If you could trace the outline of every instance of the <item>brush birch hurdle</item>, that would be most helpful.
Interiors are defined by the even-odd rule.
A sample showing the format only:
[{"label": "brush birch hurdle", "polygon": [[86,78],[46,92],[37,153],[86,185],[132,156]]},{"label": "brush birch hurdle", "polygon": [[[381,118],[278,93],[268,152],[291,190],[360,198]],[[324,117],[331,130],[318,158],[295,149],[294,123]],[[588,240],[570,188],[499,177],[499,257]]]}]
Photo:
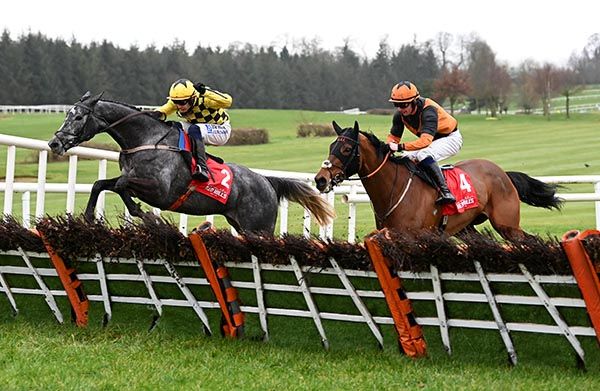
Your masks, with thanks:
[{"label": "brush birch hurdle", "polygon": [[[594,327],[568,324],[560,315],[559,308],[575,308],[585,312],[586,304],[583,298],[551,297],[542,285],[577,285],[572,275],[532,275],[523,264],[520,274],[486,273],[480,263],[475,262],[476,273],[441,273],[432,265],[431,271],[418,273],[402,271],[387,275],[390,281],[397,277],[405,281],[412,280],[431,281],[432,291],[406,292],[405,304],[400,305],[405,313],[412,308],[409,302],[428,301],[435,302],[437,317],[413,317],[418,328],[428,326],[438,327],[443,344],[448,353],[452,352],[449,328],[464,328],[494,330],[499,331],[511,363],[517,364],[517,351],[510,337],[513,331],[559,335],[566,338],[581,363],[585,362],[585,354],[577,337],[599,337]],[[351,280],[355,278],[379,278],[375,272],[342,269],[334,258],[330,258],[331,268],[319,269],[302,265],[301,259],[289,256],[290,265],[270,264],[252,254],[246,263],[224,262],[229,269],[246,269],[252,271],[253,281],[231,280],[231,286],[241,291],[253,291],[257,305],[239,305],[240,312],[257,315],[266,341],[269,335],[268,318],[272,316],[285,316],[312,319],[326,349],[329,345],[323,319],[366,324],[378,346],[383,346],[384,342],[379,326],[392,325],[397,330],[402,348],[406,353],[406,340],[409,344],[419,340],[419,335],[409,330],[413,325],[408,321],[409,328],[401,329],[396,317],[373,314],[363,300],[386,299],[385,290],[356,289]],[[80,273],[75,275],[81,286],[96,283],[100,285],[100,294],[86,294],[87,301],[102,303],[105,311],[103,324],[114,318],[110,303],[144,304],[154,306],[157,314],[152,324],[155,328],[164,306],[192,308],[205,330],[211,330],[205,311],[223,309],[218,299],[195,297],[190,288],[196,286],[211,286],[208,278],[182,276],[177,270],[191,267],[197,270],[198,263],[188,261],[172,263],[163,259],[109,259],[98,256],[91,259],[81,259],[82,262],[91,262],[97,265],[97,273]],[[33,267],[30,258],[52,260],[52,254],[27,252],[19,250],[1,251],[0,255],[20,257],[26,263],[24,267],[0,264],[0,292],[5,294],[14,313],[19,311],[14,295],[38,295],[43,297],[57,320],[62,323],[62,317],[55,298],[70,297],[66,290],[48,288],[44,280],[60,278],[60,274],[49,262],[47,267]],[[501,307],[506,304],[540,306],[546,309],[554,323],[507,322],[502,316]],[[449,302],[486,303],[492,308],[493,320],[468,319],[466,314],[461,318],[448,318],[444,307]],[[269,292],[285,292],[302,295],[306,304],[306,310],[270,306],[267,299]],[[320,310],[315,296],[332,297],[349,297],[358,313],[338,312]],[[148,293],[147,297],[111,295],[109,288],[115,282],[139,283],[141,279]],[[498,294],[493,293],[493,283],[523,283],[531,287],[534,295]],[[443,292],[443,281],[479,282],[484,293]],[[307,276],[315,273],[337,276],[344,288],[334,288],[307,283]],[[293,274],[298,284],[265,283],[260,273],[274,271]],[[160,297],[151,286],[156,283],[177,285],[184,294],[184,299]],[[5,275],[30,276],[38,284],[36,289],[8,285]],[[110,273],[110,264],[115,262],[137,266],[140,274]],[[168,275],[148,274],[145,267],[151,265],[163,265]],[[421,350],[414,350],[414,357],[425,354],[424,343]],[[402,340],[403,331],[410,339]],[[78,325],[85,325],[76,319]],[[395,310],[389,309],[393,316]]]}]

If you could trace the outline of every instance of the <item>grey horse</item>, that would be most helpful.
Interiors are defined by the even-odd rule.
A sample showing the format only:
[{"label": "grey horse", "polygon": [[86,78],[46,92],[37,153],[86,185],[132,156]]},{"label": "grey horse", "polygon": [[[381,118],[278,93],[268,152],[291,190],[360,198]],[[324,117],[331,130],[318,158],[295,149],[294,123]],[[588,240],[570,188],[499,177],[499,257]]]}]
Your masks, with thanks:
[{"label": "grey horse", "polygon": [[[120,196],[132,216],[140,217],[145,213],[131,197],[136,197],[149,205],[165,210],[173,206],[187,190],[192,179],[189,165],[184,153],[178,149],[179,131],[172,125],[152,118],[133,106],[118,102],[102,99],[102,93],[93,97],[88,91],[68,112],[64,121],[48,144],[52,151],[59,155],[102,132],[107,132],[121,147],[119,162],[122,174],[115,178],[95,181],[85,211],[85,217],[92,219],[99,194],[105,190],[113,191]],[[248,231],[274,233],[279,203],[282,197],[300,204],[311,212],[318,224],[327,226],[334,217],[334,209],[311,186],[301,181],[293,179],[263,176],[241,165],[229,163],[234,179],[226,205],[194,191],[175,211],[193,215],[220,214],[239,232]]]}]

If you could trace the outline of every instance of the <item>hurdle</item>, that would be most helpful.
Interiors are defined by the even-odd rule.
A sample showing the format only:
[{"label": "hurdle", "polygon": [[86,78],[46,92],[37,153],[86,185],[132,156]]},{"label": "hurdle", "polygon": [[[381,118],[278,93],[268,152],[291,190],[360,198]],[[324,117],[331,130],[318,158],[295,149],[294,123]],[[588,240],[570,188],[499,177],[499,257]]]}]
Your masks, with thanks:
[{"label": "hurdle", "polygon": [[[445,350],[451,355],[452,348],[449,330],[456,328],[494,330],[500,334],[511,364],[517,364],[517,348],[510,337],[511,332],[520,332],[561,335],[567,340],[580,361],[584,363],[585,355],[579,339],[588,337],[599,338],[593,324],[571,324],[560,315],[560,308],[569,308],[588,314],[585,298],[552,296],[544,286],[562,286],[580,289],[565,257],[556,260],[552,267],[558,274],[549,272],[544,257],[561,257],[560,245],[535,243],[515,249],[507,255],[505,248],[496,243],[487,248],[472,244],[471,253],[446,242],[412,241],[409,246],[399,238],[378,234],[368,238],[364,245],[287,236],[282,238],[254,237],[235,237],[229,231],[197,232],[211,261],[227,267],[231,286],[240,293],[232,297],[240,298],[238,313],[258,317],[264,341],[269,339],[269,318],[275,316],[311,319],[324,347],[328,349],[330,342],[323,320],[365,324],[379,347],[385,345],[380,327],[393,327],[398,333],[401,350],[416,357],[425,354],[425,343],[418,349],[406,349],[401,337],[405,331],[414,340],[419,341],[418,328],[438,328]],[[155,307],[160,319],[164,306],[193,309],[204,328],[210,330],[208,311],[222,312],[223,306],[215,296],[202,296],[192,292],[198,287],[212,287],[209,278],[198,274],[199,264],[192,244],[176,248],[177,254],[171,255],[160,249],[138,249],[134,237],[128,247],[140,254],[155,253],[155,257],[134,257],[129,254],[107,254],[105,250],[92,246],[76,260],[80,263],[96,263],[96,272],[75,272],[81,287],[97,287],[86,291],[90,305],[97,303],[105,308],[103,322],[114,321],[115,315],[110,308],[112,303],[143,304]],[[47,280],[61,279],[42,240],[29,231],[18,232],[11,226],[6,230],[21,235],[8,243],[0,241],[0,255],[23,259],[24,266],[0,263],[0,292],[7,298],[11,311],[16,314],[25,310],[17,307],[15,295],[36,295],[44,297],[51,311],[60,323],[57,299],[68,296],[66,289],[48,289]],[[413,313],[414,322],[407,317],[409,328],[401,329],[391,307],[388,313],[374,313],[369,302],[376,299],[387,303],[386,288],[380,289],[381,278],[370,263],[379,256],[385,262],[389,286],[397,289],[399,280],[405,288],[399,306],[405,315]],[[464,251],[462,262],[470,264],[469,271],[449,270],[440,262],[422,265],[412,249],[429,243],[442,252],[424,251],[433,260],[444,259]],[[507,322],[503,314],[505,305],[522,305],[544,309],[551,317],[550,323],[513,320]],[[82,241],[86,235],[74,221],[75,225],[46,236],[47,243],[60,255],[62,245],[70,241]],[[466,313],[456,314],[448,311],[448,306],[455,302],[488,304],[493,315],[490,319],[473,319]],[[516,256],[526,248],[539,252],[540,259],[535,262],[511,261],[511,273],[501,272],[506,265],[494,266],[493,255]],[[273,292],[300,295],[305,301],[305,310],[270,304],[269,295]],[[146,295],[110,294],[110,285],[119,282],[145,287]],[[155,284],[171,284],[179,287],[184,298],[162,297],[151,287]],[[444,290],[444,283],[457,282],[481,284],[481,293]],[[495,292],[495,285],[509,282],[529,287],[533,294]],[[297,283],[265,281],[264,272],[291,273]],[[347,297],[352,305],[342,309],[331,309],[326,304],[330,297]],[[38,288],[23,287],[5,277],[10,275],[35,280]],[[314,276],[336,276],[341,287],[322,286]],[[138,266],[138,273],[115,272],[110,269],[116,264]],[[435,303],[435,313],[419,314],[419,302]],[[411,281],[429,282],[431,289],[411,290],[406,288]],[[117,243],[120,235],[107,227],[102,236]],[[148,231],[140,236],[146,243],[157,227],[137,227]],[[356,286],[358,280],[375,281],[377,286],[369,288]],[[401,266],[402,259],[408,259],[418,266],[414,271]],[[252,278],[236,279],[237,270],[248,270]],[[146,271],[156,265],[164,267],[164,273]],[[176,227],[172,227],[173,235],[185,240]],[[32,267],[32,258],[38,259],[37,267]],[[241,324],[233,318],[232,326],[237,327]],[[252,298],[252,303],[243,303],[244,299]],[[49,224],[66,223],[60,219]],[[536,244],[545,248],[536,250]],[[589,233],[582,241],[590,239]],[[228,299],[226,290],[222,297]],[[222,334],[227,335],[228,327]]]}]

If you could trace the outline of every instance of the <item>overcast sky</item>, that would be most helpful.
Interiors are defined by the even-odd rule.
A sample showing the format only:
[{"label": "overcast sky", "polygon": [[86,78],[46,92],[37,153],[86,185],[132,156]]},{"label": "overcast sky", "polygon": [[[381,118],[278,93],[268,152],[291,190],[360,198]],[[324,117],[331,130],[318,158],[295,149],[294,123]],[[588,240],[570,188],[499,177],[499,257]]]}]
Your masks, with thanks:
[{"label": "overcast sky", "polygon": [[191,52],[197,45],[226,47],[235,42],[249,43],[261,46],[273,45],[278,48],[286,44],[290,47],[302,38],[318,39],[322,48],[333,50],[348,39],[352,49],[364,56],[373,57],[381,40],[385,37],[393,50],[413,41],[415,35],[418,42],[434,38],[438,32],[447,32],[456,36],[474,33],[487,42],[500,60],[515,66],[527,58],[564,66],[573,52],[580,53],[591,35],[600,32],[600,0],[574,0],[558,2],[533,0],[477,1],[442,1],[438,0],[418,1],[393,1],[371,0],[362,1],[314,0],[287,1],[235,0],[206,1],[200,0],[169,1],[97,0],[11,0],[4,1],[0,10],[0,30],[8,29],[14,39],[29,31],[40,32],[50,38],[76,39],[80,43],[107,40],[125,49],[135,43],[140,49],[152,44],[159,48],[173,43],[176,38],[184,42]]}]

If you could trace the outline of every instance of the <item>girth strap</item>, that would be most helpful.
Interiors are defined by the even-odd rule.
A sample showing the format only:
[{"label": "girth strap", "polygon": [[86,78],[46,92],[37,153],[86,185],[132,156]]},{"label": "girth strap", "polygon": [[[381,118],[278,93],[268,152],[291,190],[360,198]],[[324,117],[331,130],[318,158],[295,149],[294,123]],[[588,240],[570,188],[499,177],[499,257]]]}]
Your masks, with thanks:
[{"label": "girth strap", "polygon": [[172,205],[168,207],[168,210],[172,211],[176,211],[189,197],[194,191],[195,187],[191,182],[186,192],[179,197]]}]

